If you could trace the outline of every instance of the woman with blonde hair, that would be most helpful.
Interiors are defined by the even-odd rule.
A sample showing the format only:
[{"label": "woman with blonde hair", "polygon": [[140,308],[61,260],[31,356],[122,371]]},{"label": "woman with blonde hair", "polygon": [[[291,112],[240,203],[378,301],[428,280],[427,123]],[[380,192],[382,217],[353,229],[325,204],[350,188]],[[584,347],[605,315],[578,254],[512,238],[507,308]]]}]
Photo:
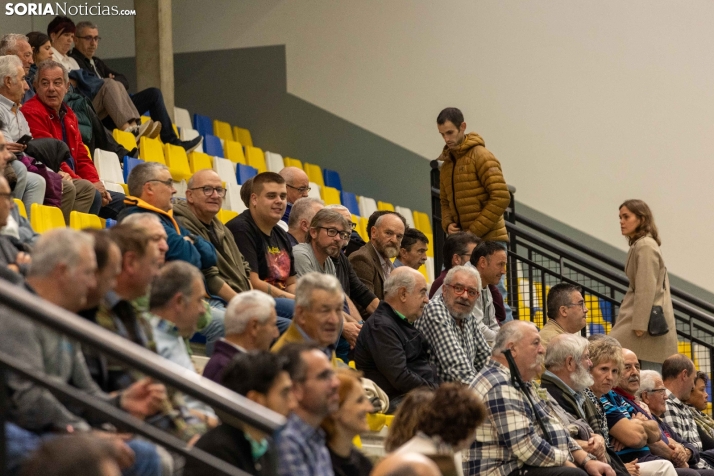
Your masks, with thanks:
[{"label": "woman with blonde hair", "polygon": [[353,441],[355,437],[368,431],[367,414],[374,411],[374,407],[366,394],[360,381],[361,373],[348,368],[341,368],[336,371],[339,382],[338,392],[339,396],[339,407],[338,411],[327,417],[321,425],[326,434],[327,445],[331,459],[335,476],[368,476],[372,469],[372,462],[353,446]]},{"label": "woman with blonde hair", "polygon": [[628,238],[630,248],[627,258],[625,269],[630,284],[621,304],[615,325],[612,329],[610,335],[618,340],[623,347],[631,350],[638,356],[642,369],[661,371],[664,360],[678,352],[676,326],[670,291],[669,279],[660,248],[661,243],[651,210],[643,200],[627,200],[619,208],[621,233]]}]

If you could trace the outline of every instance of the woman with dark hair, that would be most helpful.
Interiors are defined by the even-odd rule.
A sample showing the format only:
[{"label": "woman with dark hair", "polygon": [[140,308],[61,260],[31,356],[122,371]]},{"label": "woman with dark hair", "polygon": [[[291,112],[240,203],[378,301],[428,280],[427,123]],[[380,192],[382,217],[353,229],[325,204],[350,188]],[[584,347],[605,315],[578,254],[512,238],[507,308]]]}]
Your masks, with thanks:
[{"label": "woman with dark hair", "polygon": [[469,447],[474,441],[476,428],[483,422],[486,415],[486,409],[475,391],[460,383],[453,382],[443,384],[435,390],[433,399],[426,406],[420,416],[417,425],[417,434],[395,451],[400,452],[418,453],[431,455],[436,454],[453,455],[457,475],[463,475],[462,459],[461,452]]},{"label": "woman with dark hair", "polygon": [[415,436],[417,432],[417,426],[419,417],[426,407],[432,400],[434,396],[434,390],[427,388],[418,388],[411,391],[405,396],[394,415],[393,420],[388,429],[388,433],[385,443],[385,451],[391,452],[397,449]]},{"label": "woman with dark hair", "polygon": [[336,476],[368,476],[372,469],[372,462],[353,446],[353,441],[355,437],[369,430],[366,418],[367,414],[374,411],[374,407],[365,392],[361,384],[360,373],[348,368],[337,369],[337,376],[339,380],[338,392],[339,396],[339,410],[326,418],[322,424],[322,429],[326,432],[328,448],[332,462],[334,472]]},{"label": "woman with dark hair", "polygon": [[704,413],[708,406],[708,396],[706,388],[709,378],[705,372],[697,371],[695,378],[694,387],[690,396],[686,403],[689,407],[692,418],[696,423],[698,432],[703,444],[703,451],[714,449],[714,420],[708,415]]},{"label": "woman with dark hair", "polygon": [[663,360],[678,352],[676,329],[668,275],[660,248],[661,243],[651,210],[643,200],[627,200],[619,208],[621,234],[627,237],[630,247],[625,268],[630,284],[621,304],[615,325],[612,329],[610,335],[618,340],[623,347],[631,350],[638,356],[642,370],[655,370],[661,373]]},{"label": "woman with dark hair", "polygon": [[45,33],[34,31],[27,34],[29,44],[32,48],[34,64],[37,64],[48,59],[53,59],[52,45],[50,39]]}]

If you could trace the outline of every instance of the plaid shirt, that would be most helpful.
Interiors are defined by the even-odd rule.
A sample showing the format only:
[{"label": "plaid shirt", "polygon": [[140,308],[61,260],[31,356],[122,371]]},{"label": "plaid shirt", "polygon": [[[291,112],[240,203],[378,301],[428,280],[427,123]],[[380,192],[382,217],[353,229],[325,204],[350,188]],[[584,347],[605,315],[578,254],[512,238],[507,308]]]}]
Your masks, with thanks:
[{"label": "plaid shirt", "polygon": [[[546,402],[541,399],[534,390],[531,382],[525,383],[526,391],[530,393],[535,409],[531,406],[524,393],[512,386],[510,370],[492,358],[477,375],[471,386],[481,397],[487,409],[487,419],[476,431],[476,439],[470,449],[464,452],[463,463],[464,475],[506,476],[525,465],[544,467],[562,466],[571,459],[570,452],[581,449],[569,435],[556,416],[552,414]],[[536,419],[534,411],[539,415],[544,423],[552,443],[547,442]]]},{"label": "plaid shirt", "polygon": [[313,428],[293,413],[288,417],[287,424],[280,432],[276,442],[279,453],[279,476],[334,476],[331,459],[326,445],[324,432],[319,428]]},{"label": "plaid shirt", "polygon": [[[694,420],[687,405],[680,400],[668,390],[666,390],[667,395],[666,408],[662,419],[684,440],[692,444],[699,452],[703,451],[703,446]],[[714,469],[711,465],[710,465],[702,458],[696,466],[700,469]]]},{"label": "plaid shirt", "polygon": [[463,326],[459,326],[456,319],[452,317],[447,309],[442,295],[431,300],[425,308],[421,317],[415,321],[414,326],[423,333],[430,345],[429,361],[436,366],[437,373],[443,382],[456,381],[469,385],[490,357],[491,350],[478,327],[472,314],[463,320]]}]

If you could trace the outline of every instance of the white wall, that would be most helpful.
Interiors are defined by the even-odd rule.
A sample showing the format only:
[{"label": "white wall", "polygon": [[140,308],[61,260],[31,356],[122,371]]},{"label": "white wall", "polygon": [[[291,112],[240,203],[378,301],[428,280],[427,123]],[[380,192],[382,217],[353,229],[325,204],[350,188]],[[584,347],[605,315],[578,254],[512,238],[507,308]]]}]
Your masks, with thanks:
[{"label": "white wall", "polygon": [[[714,3],[704,0],[674,2],[662,0],[600,1],[564,0],[504,2],[497,0],[359,0],[217,0],[211,1],[173,0],[174,48],[177,53],[279,44],[286,44],[289,92],[429,159],[437,157],[442,145],[434,121],[441,108],[454,105],[463,109],[470,129],[483,135],[487,146],[501,160],[507,181],[518,188],[517,200],[621,249],[627,249],[617,223],[617,206],[626,198],[643,198],[653,208],[664,243],[663,250],[670,271],[714,293],[708,270],[714,263],[714,247],[706,246],[714,232],[714,222],[707,213],[714,199],[711,178],[714,174],[714,59],[712,55]],[[124,18],[100,18],[104,38],[109,27],[115,34],[113,42],[105,40],[101,47],[104,57],[130,56],[133,51],[133,25]]]},{"label": "white wall", "polygon": [[501,160],[507,181],[517,187],[517,200],[624,250],[627,246],[619,233],[617,207],[626,198],[643,198],[654,210],[664,243],[663,250],[670,271],[713,292],[709,269],[714,265],[714,247],[707,246],[714,233],[714,222],[707,213],[714,199],[714,117],[714,58],[710,52],[714,39],[714,3],[707,1],[672,2],[659,0],[607,1],[556,0],[518,2],[457,0],[436,2],[411,0],[206,2],[174,0],[174,45],[177,52],[282,44],[287,44],[288,91],[427,158],[436,158],[442,146],[434,122],[441,108],[454,105],[463,109],[470,129],[483,135],[487,146]]}]

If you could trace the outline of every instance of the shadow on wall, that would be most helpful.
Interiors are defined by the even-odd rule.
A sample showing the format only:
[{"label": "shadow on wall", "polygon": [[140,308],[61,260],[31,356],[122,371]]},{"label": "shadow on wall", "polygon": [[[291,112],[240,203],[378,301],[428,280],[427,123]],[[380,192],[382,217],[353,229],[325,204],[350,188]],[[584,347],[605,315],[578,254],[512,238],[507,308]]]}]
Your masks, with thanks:
[{"label": "shadow on wall", "polygon": [[[263,149],[339,171],[344,189],[351,192],[424,212],[430,213],[430,163],[422,157],[312,104],[287,93],[285,46],[275,46],[178,54],[174,55],[175,73],[175,101],[178,106],[236,125],[250,129],[255,145]],[[111,67],[126,74],[135,93],[135,58],[107,59]]]}]

